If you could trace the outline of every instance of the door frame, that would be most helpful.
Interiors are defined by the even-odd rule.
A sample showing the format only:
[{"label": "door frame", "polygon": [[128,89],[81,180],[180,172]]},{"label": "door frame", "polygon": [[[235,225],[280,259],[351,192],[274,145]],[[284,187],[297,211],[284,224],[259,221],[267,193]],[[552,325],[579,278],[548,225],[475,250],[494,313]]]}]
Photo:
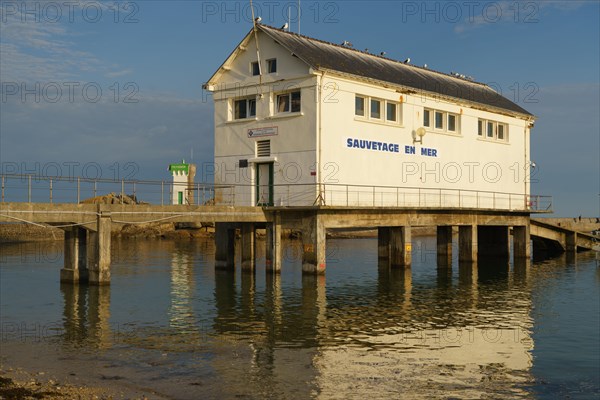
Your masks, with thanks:
[{"label": "door frame", "polygon": [[[274,162],[266,162],[264,163],[256,163],[256,200],[255,204],[258,206],[274,206]],[[269,183],[268,187],[269,197],[267,202],[261,202],[260,195],[261,195],[260,180],[260,165],[269,165],[269,171],[268,173],[269,177]]]}]

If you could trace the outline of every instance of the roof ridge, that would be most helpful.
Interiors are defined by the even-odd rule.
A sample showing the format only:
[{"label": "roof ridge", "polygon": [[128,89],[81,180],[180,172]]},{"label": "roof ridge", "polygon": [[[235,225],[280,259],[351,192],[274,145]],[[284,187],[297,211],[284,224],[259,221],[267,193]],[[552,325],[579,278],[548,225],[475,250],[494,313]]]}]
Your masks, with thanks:
[{"label": "roof ridge", "polygon": [[433,69],[423,67],[413,64],[409,64],[387,57],[367,52],[351,47],[344,46],[339,44],[293,32],[287,31],[283,29],[260,23],[257,23],[258,26],[278,31],[279,32],[295,36],[336,47],[343,49],[352,51],[369,56],[374,57],[396,63],[404,66],[409,67],[438,74],[465,82],[483,86],[492,90],[493,90],[490,86],[482,82],[471,80],[440,71]]}]

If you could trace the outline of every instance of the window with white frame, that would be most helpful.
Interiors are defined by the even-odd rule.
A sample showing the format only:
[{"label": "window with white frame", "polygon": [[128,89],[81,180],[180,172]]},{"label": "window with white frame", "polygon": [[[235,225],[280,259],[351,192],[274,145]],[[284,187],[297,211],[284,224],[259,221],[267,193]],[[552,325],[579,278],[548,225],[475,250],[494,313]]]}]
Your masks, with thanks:
[{"label": "window with white frame", "polygon": [[355,95],[355,116],[377,121],[397,124],[401,122],[401,104],[397,102],[360,95]]},{"label": "window with white frame", "polygon": [[494,140],[504,142],[508,142],[508,126],[507,124],[491,120],[479,119],[478,122],[478,136],[485,139],[490,140]]},{"label": "window with white frame", "polygon": [[297,113],[301,112],[301,91],[295,91],[293,92],[278,94],[276,97],[276,113]]},{"label": "window with white frame", "polygon": [[247,98],[234,100],[233,101],[233,119],[237,120],[240,119],[251,118],[256,116],[256,97]]},{"label": "window with white frame", "polygon": [[366,116],[366,112],[365,108],[366,104],[366,98],[362,96],[356,95],[355,98],[355,115],[357,116],[364,117]]},{"label": "window with white frame", "polygon": [[256,61],[255,62],[251,62],[250,68],[252,76],[257,76],[261,74],[260,68],[260,64]]},{"label": "window with white frame", "polygon": [[371,99],[370,102],[370,117],[373,119],[380,119],[382,118],[382,114],[381,105],[382,101],[378,99]]},{"label": "window with white frame", "polygon": [[395,103],[386,101],[386,120],[389,122],[397,122],[398,120],[398,105]]},{"label": "window with white frame", "polygon": [[267,68],[267,73],[271,74],[272,73],[276,73],[277,71],[277,59],[273,58],[275,59],[270,59],[266,60]]},{"label": "window with white frame", "polygon": [[423,112],[423,126],[427,128],[431,128],[435,131],[457,134],[459,133],[459,115],[445,111],[441,110],[429,109],[425,108]]}]

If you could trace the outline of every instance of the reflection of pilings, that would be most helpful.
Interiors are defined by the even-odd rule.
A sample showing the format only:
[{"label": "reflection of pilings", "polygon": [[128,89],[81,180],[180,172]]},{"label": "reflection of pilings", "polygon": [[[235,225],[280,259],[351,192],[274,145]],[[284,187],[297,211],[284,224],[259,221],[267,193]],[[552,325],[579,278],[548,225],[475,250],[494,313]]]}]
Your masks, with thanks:
[{"label": "reflection of pilings", "polygon": [[255,315],[256,309],[255,301],[256,291],[256,274],[254,269],[250,270],[242,270],[241,279],[241,310],[244,316],[248,318],[253,319]]},{"label": "reflection of pilings", "polygon": [[459,284],[463,289],[463,291],[470,293],[471,297],[471,304],[473,308],[476,308],[478,303],[478,266],[476,262],[463,261],[459,261]]},{"label": "reflection of pilings", "polygon": [[109,322],[110,316],[110,286],[92,286],[89,287],[88,294],[88,316],[90,329],[88,337],[93,338],[93,342],[100,348],[107,348],[111,346],[111,331]]},{"label": "reflection of pilings", "polygon": [[266,277],[265,310],[272,310],[267,315],[267,317],[272,319],[272,329],[281,325],[283,315],[282,311],[282,300],[281,277],[279,274],[267,274]]},{"label": "reflection of pilings", "polygon": [[[378,289],[379,297],[383,299],[390,297],[401,304],[401,309],[405,312],[404,316],[410,310],[412,293],[412,270],[408,268],[391,268],[391,263],[389,259],[379,259],[378,268]],[[389,304],[389,302],[385,300],[384,304]]]},{"label": "reflection of pilings", "polygon": [[110,316],[110,288],[107,286],[89,286],[65,284],[61,284],[60,289],[62,293],[64,302],[63,313],[63,327],[66,340],[78,343],[85,341],[100,348],[106,348],[111,346],[112,342],[111,337],[112,333],[109,322]]},{"label": "reflection of pilings", "polygon": [[524,286],[528,288],[529,284],[531,261],[529,258],[515,258],[513,266],[513,278],[514,284]]},{"label": "reflection of pilings", "polygon": [[323,326],[325,322],[326,310],[326,297],[325,276],[321,275],[303,274],[302,281],[302,326],[303,336],[307,338],[317,340],[319,328]]},{"label": "reflection of pilings", "polygon": [[237,300],[237,296],[235,282],[235,275],[234,271],[230,270],[217,269],[215,272],[215,285],[214,294],[216,310],[217,313],[215,321],[214,330],[217,332],[228,332],[232,331],[235,324],[233,316],[235,315]]}]

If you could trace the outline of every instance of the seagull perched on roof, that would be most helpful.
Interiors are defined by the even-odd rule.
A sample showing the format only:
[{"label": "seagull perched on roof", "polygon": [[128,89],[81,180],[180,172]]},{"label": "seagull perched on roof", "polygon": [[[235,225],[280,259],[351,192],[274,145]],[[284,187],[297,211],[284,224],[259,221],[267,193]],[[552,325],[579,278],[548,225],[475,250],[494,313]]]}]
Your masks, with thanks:
[{"label": "seagull perched on roof", "polygon": [[383,50],[380,54],[380,56],[385,56],[387,53],[384,51]]},{"label": "seagull perched on roof", "polygon": [[289,28],[289,24],[287,22],[279,29],[286,30]]},{"label": "seagull perched on roof", "polygon": [[351,42],[344,40],[342,44],[342,46],[351,47],[353,47],[353,44]]},{"label": "seagull perched on roof", "polygon": [[411,59],[409,58],[408,58],[403,62],[406,64],[410,63]]},{"label": "seagull perched on roof", "polygon": [[257,23],[260,23],[262,21],[262,17],[260,16],[259,16],[253,20]]}]

